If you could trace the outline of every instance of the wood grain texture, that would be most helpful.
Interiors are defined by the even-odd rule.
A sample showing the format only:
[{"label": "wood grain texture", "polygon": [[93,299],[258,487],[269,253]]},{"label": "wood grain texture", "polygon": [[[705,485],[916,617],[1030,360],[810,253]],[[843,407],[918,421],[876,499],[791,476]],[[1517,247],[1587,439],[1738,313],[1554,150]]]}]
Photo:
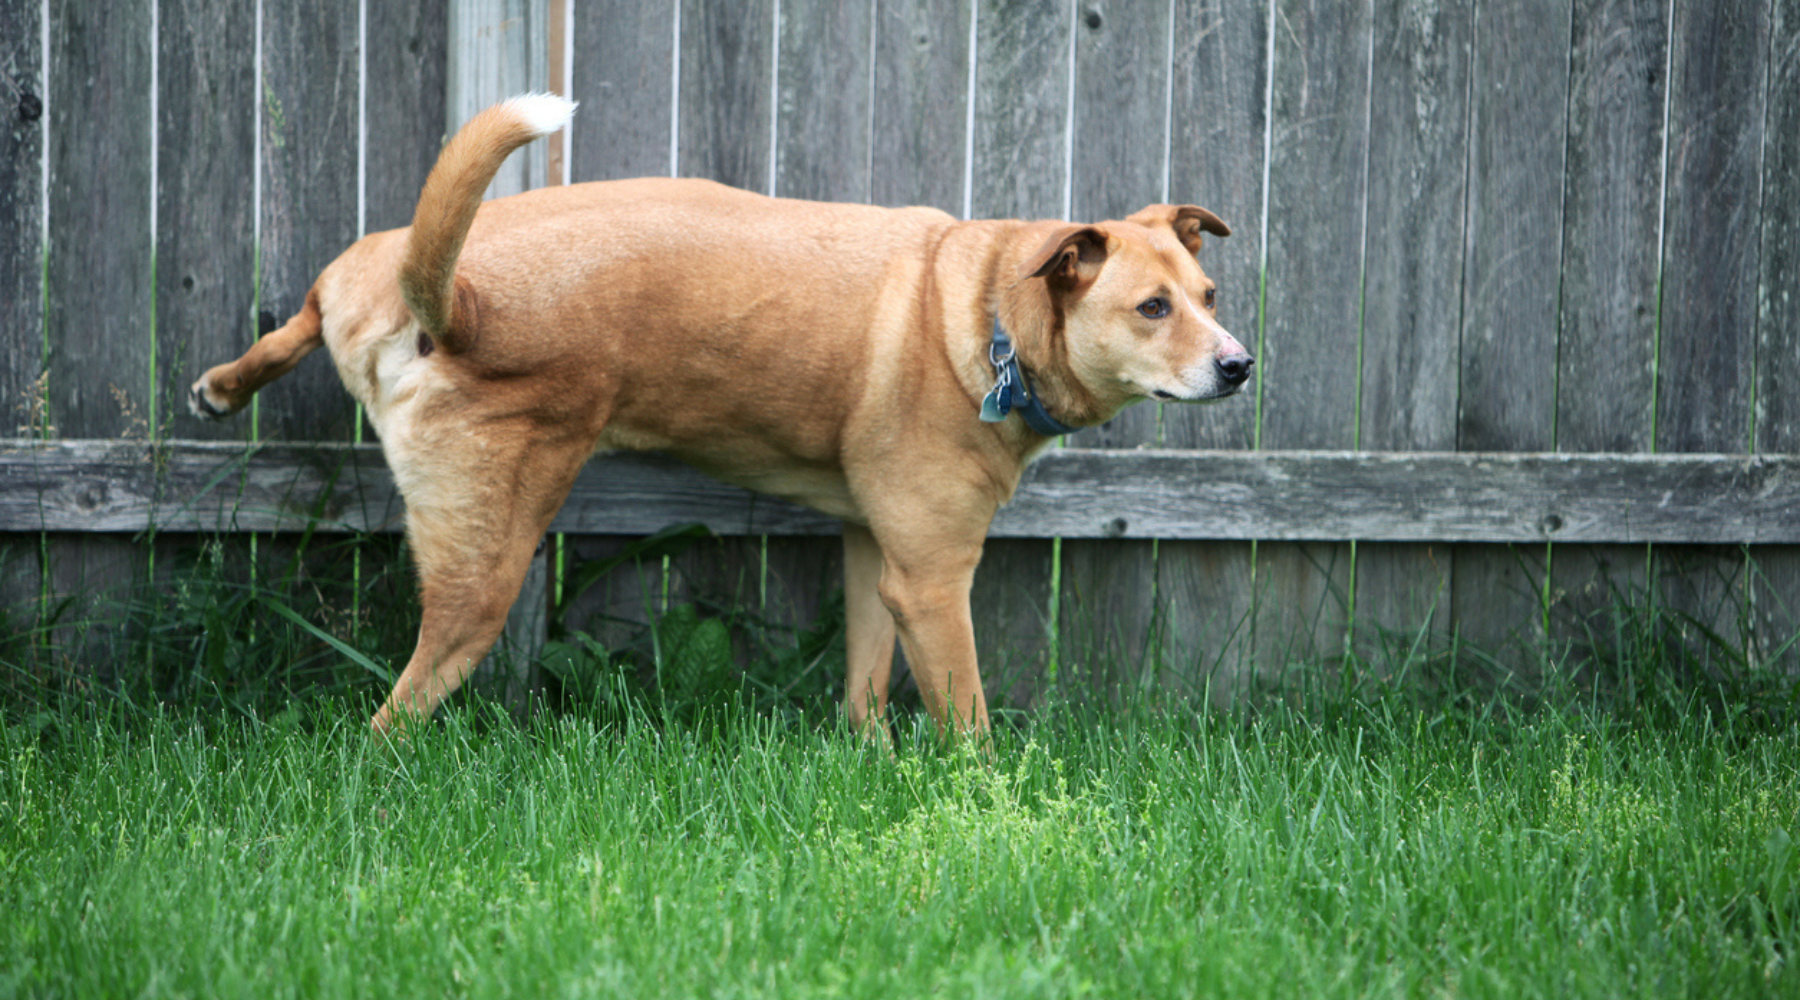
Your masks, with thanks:
[{"label": "wood grain texture", "polygon": [[871,198],[872,83],[874,70],[873,3],[830,0],[781,0],[775,185],[777,196],[829,201],[868,202]]},{"label": "wood grain texture", "polygon": [[571,179],[581,181],[670,175],[672,115],[674,92],[675,19],[680,0],[643,3],[632,0],[606,0],[600,3],[575,3],[572,76],[573,96],[581,105],[573,124]]},{"label": "wood grain texture", "polygon": [[[0,87],[0,245],[0,433],[36,437],[43,421],[33,418],[34,385],[43,371],[44,304],[43,300],[44,256],[42,165],[47,124],[41,112],[45,95],[41,8],[39,0],[0,0],[0,36],[9,40],[0,55],[0,73],[18,92]],[[40,538],[37,534],[0,535],[0,607],[7,609],[8,627],[22,630],[35,622],[43,580]],[[37,101],[35,119],[29,99]]]},{"label": "wood grain texture", "polygon": [[[358,156],[359,28],[356,7],[334,0],[301,0],[266,6],[263,19],[262,180],[259,313],[261,326],[271,329],[298,312],[319,272],[356,240],[359,234],[357,183],[360,167]],[[351,439],[356,421],[354,401],[341,387],[334,366],[315,357],[258,394],[256,419],[262,439],[338,441]]]},{"label": "wood grain texture", "polygon": [[[112,4],[56,3],[49,5],[51,47],[47,59],[49,93],[45,105],[49,151],[49,223],[44,281],[49,413],[58,436],[147,437],[153,367],[153,328],[151,8],[147,1]],[[46,578],[51,602],[73,599],[54,636],[58,656],[80,673],[105,679],[124,642],[111,607],[148,566],[145,555],[120,538],[51,538],[47,546]]]},{"label": "wood grain texture", "polygon": [[[1377,8],[1373,25],[1367,225],[1364,271],[1358,446],[1378,450],[1449,450],[1456,445],[1458,330],[1460,313],[1473,4],[1467,0],[1414,0]],[[1446,548],[1365,544],[1356,548],[1354,606],[1358,647],[1372,653],[1389,645],[1391,634],[1444,633],[1449,625],[1449,584],[1454,555]]]},{"label": "wood grain texture", "polygon": [[964,170],[967,160],[967,113],[970,52],[969,31],[973,0],[899,0],[875,5],[875,71],[872,98],[871,202],[889,206],[928,205],[959,216],[964,210]]},{"label": "wood grain texture", "polygon": [[[1664,246],[1656,443],[1664,451],[1739,451],[1751,446],[1762,205],[1761,176],[1770,41],[1767,3],[1730,0],[1698,9],[1678,5],[1673,32],[1670,87],[1668,189]],[[1748,639],[1747,569],[1741,551],[1715,550],[1658,554],[1655,573],[1666,605],[1733,643]],[[1710,654],[1711,643],[1697,647]]]},{"label": "wood grain texture", "polygon": [[[1353,363],[1358,348],[1368,162],[1371,12],[1366,6],[1298,0],[1278,0],[1272,91],[1267,287],[1262,348],[1259,445],[1264,448],[1354,447],[1356,436],[1356,405],[1360,375]],[[1352,556],[1319,549],[1261,545],[1257,552],[1258,602],[1253,636],[1258,660],[1335,657],[1343,652],[1350,610]]]},{"label": "wood grain texture", "polygon": [[[1572,452],[1639,452],[1653,448],[1656,317],[1662,203],[1663,116],[1666,105],[1668,6],[1663,0],[1576,0],[1572,22],[1568,138],[1564,204],[1562,286],[1558,336],[1556,448]],[[1620,602],[1646,599],[1648,552],[1644,546],[1557,546],[1550,560],[1549,640],[1552,651],[1575,650],[1604,657],[1614,652],[1597,644],[1613,639],[1612,616]]]},{"label": "wood grain texture", "polygon": [[[1164,199],[1169,133],[1169,61],[1155,42],[1168,43],[1170,9],[1166,4],[1084,0],[1076,5],[1074,32],[1074,95],[1069,218],[1079,221],[1117,219]],[[1161,649],[1151,644],[1156,630],[1156,562],[1154,546],[1145,542],[1068,540],[1062,545],[1061,648],[1094,656],[1088,677],[1104,689],[1129,690]],[[1158,444],[1160,404],[1142,403],[1123,410],[1107,423],[1067,437],[1066,446],[1082,448],[1128,448]]]},{"label": "wood grain texture", "polygon": [[[975,57],[977,64],[969,196],[974,218],[1011,217],[1044,218],[1064,215],[1068,177],[1067,148],[1069,8],[1063,5],[1001,0],[977,0]],[[987,546],[977,572],[970,601],[978,652],[986,677],[1004,669],[1045,679],[1062,671],[1053,659],[1052,619],[1054,548],[1050,541],[1025,541]],[[1046,692],[1032,685],[1009,684],[1004,691],[1010,707],[1025,707]],[[1001,705],[1002,687],[983,682],[991,706]]]},{"label": "wood grain texture", "polygon": [[255,9],[234,0],[187,0],[161,4],[159,12],[156,283],[157,380],[155,406],[159,436],[205,439],[244,439],[249,433],[248,422],[207,422],[194,419],[187,410],[187,388],[205,369],[241,354],[255,339],[254,159],[255,155]]},{"label": "wood grain texture", "polygon": [[423,0],[404,4],[371,3],[367,7],[367,86],[364,97],[368,137],[365,171],[366,203],[364,229],[370,233],[410,225],[422,185],[448,134],[447,96],[449,0]]},{"label": "wood grain texture", "polygon": [[[447,70],[446,132],[450,134],[484,108],[516,94],[548,90],[548,3],[544,0],[450,0],[447,30],[451,58]],[[537,141],[519,149],[502,164],[486,196],[501,197],[542,186],[547,175],[548,144]]]},{"label": "wood grain texture", "polygon": [[[1764,160],[1757,332],[1756,436],[1753,445],[1757,452],[1800,452],[1800,286],[1795,281],[1800,272],[1800,1],[1778,0],[1772,6]],[[1800,550],[1775,546],[1751,549],[1754,585],[1751,594],[1755,647],[1762,662],[1793,672],[1800,654]]]},{"label": "wood grain texture", "polygon": [[65,437],[118,437],[147,434],[151,375],[152,323],[150,6],[146,1],[114,4],[57,3],[51,6],[50,96],[46,103],[50,148],[48,260],[46,266],[46,337],[49,347],[50,412],[58,434]]},{"label": "wood grain texture", "polygon": [[[1500,0],[1477,6],[1475,20],[1461,350],[1457,446],[1465,450],[1539,450],[1553,446],[1557,293],[1560,271],[1564,151],[1567,129],[1570,13],[1568,0]],[[1459,637],[1521,669],[1543,662],[1543,593],[1548,554],[1543,548],[1516,550],[1481,545],[1456,550],[1452,572],[1452,620]]]},{"label": "wood grain texture", "polygon": [[678,176],[704,177],[749,190],[767,193],[770,189],[771,78],[773,71],[774,0],[682,0],[681,61]]},{"label": "wood grain texture", "polygon": [[0,58],[0,72],[16,91],[0,87],[0,332],[0,400],[5,400],[0,426],[6,434],[30,434],[29,389],[42,373],[44,322],[43,279],[44,248],[42,182],[42,162],[47,125],[42,112],[44,93],[41,6],[37,0],[0,0],[0,36],[9,40]]},{"label": "wood grain texture", "polygon": [[[1217,212],[1234,229],[1231,238],[1207,240],[1198,259],[1220,290],[1219,320],[1254,352],[1260,349],[1264,162],[1270,0],[1176,0],[1171,75],[1169,201],[1198,204]],[[1249,677],[1254,566],[1250,543],[1165,541],[1158,546],[1156,571],[1164,688],[1226,704]],[[1161,441],[1170,448],[1252,448],[1256,429],[1257,379],[1239,396],[1218,405],[1162,407]]]},{"label": "wood grain texture", "polygon": [[[1065,449],[1047,454],[1031,467],[1014,499],[993,522],[992,538],[1040,538],[1335,541],[1357,538],[1397,542],[1591,542],[1715,544],[1784,544],[1800,541],[1800,512],[1789,500],[1800,483],[1800,455],[1577,455],[1550,453],[1223,452]],[[154,523],[163,531],[350,531],[400,531],[402,510],[376,446],[208,442],[30,441],[0,441],[0,531],[137,532]],[[837,534],[836,519],[711,480],[671,459],[647,454],[614,454],[590,461],[551,529],[574,534],[650,534],[674,524],[705,523],[717,534],[733,536]]]},{"label": "wood grain texture", "polygon": [[977,19],[977,77],[972,198],[975,218],[1051,218],[1065,215],[1070,22],[1068,7],[1029,0],[979,0]]}]

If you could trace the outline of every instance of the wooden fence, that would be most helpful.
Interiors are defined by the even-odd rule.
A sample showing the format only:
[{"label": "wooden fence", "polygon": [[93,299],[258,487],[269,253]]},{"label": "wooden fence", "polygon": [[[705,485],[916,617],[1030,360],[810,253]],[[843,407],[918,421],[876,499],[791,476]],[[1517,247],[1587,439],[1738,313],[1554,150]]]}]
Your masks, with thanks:
[{"label": "wooden fence", "polygon": [[[1072,438],[1040,467],[988,547],[974,596],[984,662],[1027,680],[1060,648],[1064,670],[1153,669],[1215,685],[1379,641],[1381,630],[1429,631],[1530,662],[1626,593],[1679,611],[1756,656],[1775,656],[1800,627],[1800,523],[1791,511],[1800,428],[1800,258],[1800,0],[1077,0],[666,0],[456,0],[394,5],[342,0],[0,0],[0,387],[20,438],[0,451],[0,531],[32,533],[0,570],[0,596],[18,604],[136,571],[146,556],[124,534],[165,515],[177,530],[276,530],[275,501],[217,494],[229,463],[315,491],[320,462],[340,461],[378,492],[382,475],[329,365],[315,360],[263,393],[254,416],[221,426],[189,420],[180,402],[188,382],[296,308],[315,273],[361,233],[403,224],[444,132],[487,101],[524,89],[563,89],[583,103],[571,132],[515,160],[496,189],[647,174],[697,175],[783,196],[937,206],[960,216],[1116,218],[1156,200],[1206,204],[1235,227],[1202,254],[1222,290],[1221,318],[1259,357],[1252,391],[1216,407],[1142,406]],[[701,516],[732,536],[722,548],[672,561],[673,588],[753,600],[806,620],[834,584],[840,553],[817,517],[704,485],[652,462],[619,460],[592,470],[560,525],[571,561],[618,550],[622,534]],[[357,509],[337,523],[379,528],[392,517]]]}]

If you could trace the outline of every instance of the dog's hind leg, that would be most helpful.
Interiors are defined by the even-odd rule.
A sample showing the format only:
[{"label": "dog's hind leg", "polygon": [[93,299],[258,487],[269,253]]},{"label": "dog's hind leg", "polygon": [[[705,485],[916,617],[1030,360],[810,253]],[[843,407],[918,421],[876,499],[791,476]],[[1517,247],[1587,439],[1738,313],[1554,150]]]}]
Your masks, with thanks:
[{"label": "dog's hind leg", "polygon": [[211,419],[221,419],[243,408],[259,389],[290,371],[306,356],[323,344],[323,322],[316,288],[309,292],[301,311],[280,328],[261,338],[239,359],[210,368],[191,388],[190,407],[195,416]]},{"label": "dog's hind leg", "polygon": [[878,593],[883,564],[881,551],[868,527],[846,523],[844,527],[847,681],[844,707],[852,729],[869,735],[886,736],[885,715],[896,634],[895,620]]},{"label": "dog's hind leg", "polygon": [[488,437],[479,449],[464,449],[459,453],[479,460],[452,467],[428,457],[411,464],[404,456],[389,455],[407,500],[408,539],[419,574],[422,612],[418,644],[387,699],[370,723],[377,735],[405,726],[409,717],[429,717],[443,700],[459,688],[499,637],[539,542],[565,498],[588,452],[534,444],[527,433]]}]

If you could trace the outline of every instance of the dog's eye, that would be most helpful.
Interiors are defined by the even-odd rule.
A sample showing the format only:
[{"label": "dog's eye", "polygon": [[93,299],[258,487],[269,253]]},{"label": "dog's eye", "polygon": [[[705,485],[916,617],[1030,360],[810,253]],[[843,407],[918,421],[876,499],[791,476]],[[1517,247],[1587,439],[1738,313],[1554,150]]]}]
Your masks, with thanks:
[{"label": "dog's eye", "polygon": [[1211,309],[1216,309],[1217,293],[1216,289],[1209,289],[1205,292],[1204,301],[1206,308]]},{"label": "dog's eye", "polygon": [[1167,316],[1170,311],[1170,304],[1165,298],[1157,297],[1146,300],[1136,308],[1143,316],[1153,319],[1159,319]]}]

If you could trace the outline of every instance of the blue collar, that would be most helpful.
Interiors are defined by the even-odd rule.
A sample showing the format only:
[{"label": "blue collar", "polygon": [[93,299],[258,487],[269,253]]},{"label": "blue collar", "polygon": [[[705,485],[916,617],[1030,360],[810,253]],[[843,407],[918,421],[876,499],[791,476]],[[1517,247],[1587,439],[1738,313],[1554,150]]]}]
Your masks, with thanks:
[{"label": "blue collar", "polygon": [[996,315],[990,345],[989,358],[996,370],[996,385],[982,400],[980,419],[993,424],[1004,421],[1010,412],[1016,410],[1032,430],[1046,437],[1056,437],[1072,433],[1077,429],[1059,421],[1045,409],[1039,396],[1033,392],[1028,378],[1019,364],[1010,340]]}]

